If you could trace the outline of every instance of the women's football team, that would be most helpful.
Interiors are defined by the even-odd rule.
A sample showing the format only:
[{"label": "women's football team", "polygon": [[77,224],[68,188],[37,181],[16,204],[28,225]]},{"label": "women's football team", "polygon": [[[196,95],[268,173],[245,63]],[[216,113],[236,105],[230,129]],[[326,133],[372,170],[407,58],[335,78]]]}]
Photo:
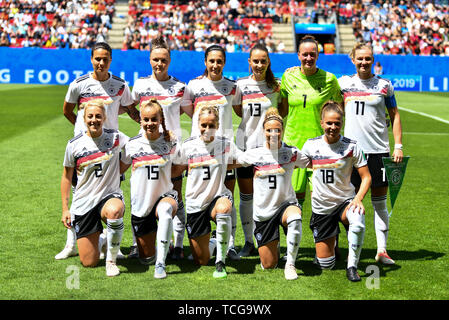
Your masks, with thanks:
[{"label": "women's football team", "polygon": [[[395,264],[386,251],[389,226],[386,198],[388,185],[383,174],[382,158],[390,156],[385,108],[391,119],[395,145],[392,157],[395,162],[402,162],[402,127],[391,82],[371,73],[374,60],[372,48],[366,44],[356,44],[350,55],[357,74],[337,79],[331,74],[332,96],[316,96],[317,103],[301,101],[312,117],[303,117],[304,126],[322,134],[309,137],[300,145],[283,142],[284,128],[289,127],[289,133],[302,123],[287,124],[294,118],[296,95],[311,95],[304,86],[304,81],[311,80],[323,71],[317,68],[318,44],[310,35],[299,44],[298,53],[301,67],[288,69],[282,81],[274,77],[267,48],[258,44],[251,49],[248,60],[251,74],[234,82],[222,76],[227,56],[222,47],[213,44],[205,51],[205,73],[186,84],[169,75],[170,51],[162,36],[153,40],[150,52],[152,75],[137,80],[132,93],[124,80],[109,73],[112,51],[106,43],[98,43],[92,50],[91,59],[94,71],[76,79],[70,86],[64,104],[64,114],[75,127],[75,137],[67,143],[61,180],[62,222],[68,230],[66,246],[55,258],[64,259],[78,254],[83,267],[95,267],[103,255],[106,260],[106,276],[120,275],[116,260],[123,257],[120,248],[124,227],[125,202],[120,184],[125,172],[131,167],[130,187],[131,223],[133,238],[132,254],[144,265],[154,264],[154,278],[167,278],[166,261],[169,252],[172,259],[183,259],[184,229],[189,239],[192,260],[199,265],[206,265],[215,254],[214,278],[227,278],[226,259],[236,260],[259,252],[261,269],[276,268],[280,258],[280,225],[285,235],[287,248],[285,258],[284,276],[288,280],[298,279],[295,263],[302,235],[302,204],[307,180],[312,188],[310,225],[316,248],[314,263],[320,269],[332,269],[337,261],[339,222],[346,228],[348,243],[346,275],[349,281],[361,281],[357,268],[365,234],[365,210],[362,201],[370,188],[378,249],[375,259],[381,264]],[[237,223],[234,193],[236,179],[240,190],[239,214],[245,242],[241,251],[237,253],[234,240]],[[118,114],[124,112],[141,125],[131,139],[118,130]],[[182,142],[180,119],[182,112],[192,118],[191,137]],[[297,168],[311,172],[310,179],[306,176],[300,193],[292,183]],[[235,139],[232,123],[232,109],[241,119]],[[185,204],[181,194],[182,176],[186,176]],[[340,133],[345,122],[345,137]],[[78,104],[78,114],[72,112]],[[216,224],[213,232],[210,221]]]}]

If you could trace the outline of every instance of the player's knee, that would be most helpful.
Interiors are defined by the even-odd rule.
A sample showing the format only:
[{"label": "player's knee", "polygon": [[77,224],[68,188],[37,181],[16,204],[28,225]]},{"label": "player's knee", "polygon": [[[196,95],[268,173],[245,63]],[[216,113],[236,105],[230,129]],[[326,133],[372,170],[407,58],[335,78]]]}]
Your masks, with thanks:
[{"label": "player's knee", "polygon": [[210,258],[208,254],[206,254],[200,257],[197,257],[195,260],[198,265],[205,266],[209,263]]},{"label": "player's knee", "polygon": [[96,267],[99,261],[99,257],[95,257],[94,255],[90,255],[88,256],[80,257],[81,265],[82,263],[83,267],[90,268]]},{"label": "player's knee", "polygon": [[346,213],[346,217],[349,223],[349,228],[354,232],[361,232],[365,230],[365,215],[353,210],[353,208],[349,208]]},{"label": "player's knee", "polygon": [[262,264],[263,269],[274,269],[276,268],[278,263],[277,259],[272,259],[274,260],[269,260],[261,261],[261,266]]},{"label": "player's knee", "polygon": [[219,203],[217,203],[215,208],[216,210],[216,214],[231,214],[232,205],[230,201],[222,201]]},{"label": "player's knee", "polygon": [[159,219],[159,220],[164,219],[172,219],[172,218],[175,213],[173,206],[168,202],[162,202],[162,201],[158,204],[157,209],[157,211]]},{"label": "player's knee", "polygon": [[123,217],[124,209],[123,205],[114,203],[115,204],[109,204],[105,209],[104,215],[105,215],[107,219],[119,219]]}]

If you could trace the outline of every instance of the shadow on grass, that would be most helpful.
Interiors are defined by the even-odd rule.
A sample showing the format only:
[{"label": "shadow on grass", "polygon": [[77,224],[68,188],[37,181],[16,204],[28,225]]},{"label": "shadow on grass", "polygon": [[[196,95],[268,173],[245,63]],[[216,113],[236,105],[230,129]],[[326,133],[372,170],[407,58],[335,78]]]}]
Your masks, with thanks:
[{"label": "shadow on grass", "polygon": [[[446,255],[445,253],[426,250],[422,249],[415,251],[393,250],[388,250],[388,254],[395,260],[396,264],[394,265],[384,265],[376,262],[375,258],[377,251],[376,249],[363,249],[361,254],[360,261],[358,265],[358,269],[364,272],[369,269],[367,268],[374,265],[379,267],[379,276],[384,277],[390,272],[396,271],[401,268],[401,262],[408,261],[419,261],[436,260]],[[299,269],[303,271],[305,276],[316,276],[321,274],[322,270],[318,269],[313,263],[315,252],[315,248],[300,248],[300,252],[298,256],[296,264]],[[347,248],[340,248],[341,258],[336,263],[334,270],[345,270],[347,266],[346,258],[348,254]]]},{"label": "shadow on grass", "polygon": [[[379,276],[384,277],[390,272],[395,271],[401,268],[401,262],[406,261],[418,261],[435,260],[443,257],[445,253],[430,251],[422,249],[415,251],[393,250],[388,250],[389,255],[396,261],[396,265],[383,265],[375,261],[376,249],[363,249],[358,267],[361,272],[361,277],[367,277],[369,274],[364,275],[369,266],[375,265],[379,267]],[[296,262],[296,266],[301,273],[305,276],[313,277],[321,275],[323,271],[317,268],[313,261],[315,254],[315,248],[300,248]],[[226,260],[226,265],[236,269],[236,274],[253,274],[260,262],[257,252],[251,256],[242,258],[238,261]],[[189,246],[184,246],[184,252],[185,258],[181,260],[173,260],[167,257],[166,265],[177,265],[181,270],[169,272],[173,274],[192,273],[197,271],[201,266],[197,265],[192,261],[187,259],[191,252]],[[141,264],[137,258],[125,259],[118,260],[118,264],[127,268],[127,273],[144,273],[148,271],[149,267]],[[336,263],[334,270],[346,270],[346,259],[348,252],[347,248],[340,248],[341,257]],[[206,266],[214,266],[216,257],[212,257]],[[285,263],[281,258],[278,264],[278,268],[284,268]],[[281,257],[285,254],[286,248],[281,246]],[[122,248],[124,254],[129,253],[129,248]],[[104,265],[104,260],[99,263]]]}]

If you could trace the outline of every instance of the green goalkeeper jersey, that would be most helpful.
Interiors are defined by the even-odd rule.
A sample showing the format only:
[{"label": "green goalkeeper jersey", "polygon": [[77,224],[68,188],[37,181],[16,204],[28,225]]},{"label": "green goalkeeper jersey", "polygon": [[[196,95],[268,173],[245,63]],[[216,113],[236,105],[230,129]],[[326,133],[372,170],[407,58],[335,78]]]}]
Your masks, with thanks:
[{"label": "green goalkeeper jersey", "polygon": [[301,148],[307,139],[316,137],[323,134],[320,124],[320,111],[323,104],[330,100],[341,102],[343,101],[338,81],[335,75],[320,69],[314,74],[310,76],[306,76],[301,71],[299,66],[287,69],[283,74],[280,89],[280,93],[283,98],[288,98],[289,109],[284,131],[284,136],[283,140],[288,144]]}]

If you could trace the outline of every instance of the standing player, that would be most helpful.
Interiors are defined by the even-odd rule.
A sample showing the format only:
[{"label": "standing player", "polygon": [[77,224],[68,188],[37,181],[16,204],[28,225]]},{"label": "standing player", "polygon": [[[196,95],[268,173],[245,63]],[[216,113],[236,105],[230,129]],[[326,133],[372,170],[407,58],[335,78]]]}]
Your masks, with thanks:
[{"label": "standing player", "polygon": [[[160,279],[167,277],[165,262],[169,247],[170,239],[173,229],[173,218],[176,214],[178,202],[177,192],[173,188],[171,180],[172,158],[176,153],[177,145],[176,139],[171,140],[165,124],[163,109],[156,99],[142,102],[140,109],[141,121],[143,132],[128,141],[125,147],[122,170],[126,170],[132,163],[131,188],[132,226],[136,237],[139,251],[139,260],[145,264],[153,263],[156,258],[154,277]],[[154,245],[157,237],[157,251]],[[159,129],[161,125],[163,129],[162,135]]]},{"label": "standing player", "polygon": [[[282,77],[280,91],[282,98],[282,103],[279,109],[280,115],[284,117],[288,115],[285,130],[284,140],[287,144],[295,146],[301,149],[304,143],[307,139],[315,137],[323,133],[320,124],[320,110],[325,101],[332,100],[338,102],[342,101],[340,90],[337,79],[333,74],[318,68],[316,64],[318,59],[318,44],[314,37],[309,35],[302,38],[299,43],[298,52],[298,57],[301,63],[301,67],[293,67],[286,70]],[[312,174],[312,169],[307,169],[297,168],[293,174],[292,181],[297,198],[300,204],[304,203],[306,188]]]},{"label": "standing player", "polygon": [[[132,97],[134,101],[134,105],[141,104],[152,99],[156,99],[162,107],[164,113],[164,117],[167,129],[175,133],[179,143],[182,138],[182,132],[180,122],[180,115],[182,111],[180,107],[185,88],[185,83],[180,81],[174,77],[168,75],[168,70],[171,60],[169,48],[162,35],[152,40],[150,51],[150,62],[152,69],[152,75],[136,80],[132,92]],[[185,225],[185,215],[184,204],[182,200],[182,175],[178,177],[173,177],[174,188],[178,194],[178,210],[175,218],[173,227],[174,235],[174,249],[171,257],[176,260],[183,259],[183,244]],[[136,255],[135,246],[132,250],[131,256]]]},{"label": "standing player", "polygon": [[[191,136],[197,136],[200,132],[198,117],[202,108],[206,106],[214,106],[218,108],[219,112],[219,125],[217,135],[223,136],[233,141],[234,134],[232,120],[232,103],[236,90],[236,86],[234,81],[223,77],[223,71],[226,60],[226,54],[223,48],[218,45],[212,45],[207,48],[205,52],[205,63],[206,69],[203,75],[192,80],[188,84],[185,91],[181,105],[183,109],[192,119],[192,123]],[[233,205],[232,212],[232,232],[229,246],[228,255],[231,260],[237,260],[240,258],[235,250],[234,243],[237,219],[236,215],[236,211]],[[233,195],[235,184],[235,170],[229,170],[226,175],[226,186]]]},{"label": "standing player", "polygon": [[[138,122],[139,120],[139,115],[137,110],[131,106],[132,102],[130,91],[126,82],[122,79],[113,75],[108,71],[112,60],[112,49],[107,43],[101,42],[94,45],[91,52],[91,62],[93,67],[93,71],[74,80],[70,85],[64,101],[63,110],[64,115],[74,126],[74,136],[87,130],[83,120],[84,111],[82,108],[82,103],[95,99],[102,99],[107,103],[105,106],[107,116],[104,125],[105,128],[118,130],[118,116],[120,107],[124,107],[132,118]],[[71,228],[68,228],[66,244],[63,250],[55,256],[55,260],[64,259],[77,254],[75,234]],[[75,115],[74,110],[78,104],[78,111]],[[74,185],[77,183],[75,179]]]},{"label": "standing player", "polygon": [[291,182],[291,177],[295,167],[306,167],[309,163],[309,159],[302,154],[296,147],[289,146],[282,142],[283,126],[283,120],[280,116],[277,109],[272,107],[267,110],[263,120],[263,124],[265,143],[260,147],[249,149],[242,155],[238,157],[238,163],[254,167],[254,210],[253,215],[256,227],[254,233],[257,242],[262,268],[276,268],[278,261],[278,248],[280,236],[279,229],[280,224],[286,233],[287,249],[287,260],[285,266],[284,273],[286,280],[295,280],[298,276],[296,271],[295,264],[301,238],[302,224],[301,207],[296,198]]},{"label": "standing player", "polygon": [[[383,164],[382,157],[390,157],[390,151],[388,129],[386,124],[385,107],[392,122],[392,130],[395,143],[392,157],[394,162],[401,162],[403,158],[402,143],[402,127],[394,93],[394,88],[389,80],[373,75],[372,68],[374,60],[372,48],[369,44],[356,44],[351,52],[350,57],[356,68],[357,74],[350,76],[342,76],[339,81],[344,96],[346,117],[345,136],[357,141],[367,156],[369,170],[372,176],[371,201],[374,211],[374,220],[377,242],[377,252],[375,260],[384,264],[395,264],[394,260],[390,258],[386,251],[389,226],[389,217],[387,209],[387,198],[388,184]],[[360,178],[355,170],[351,181],[357,189],[360,185]]]},{"label": "standing player", "polygon": [[[115,263],[120,247],[123,231],[123,218],[125,207],[122,192],[120,188],[120,166],[119,161],[120,151],[129,138],[117,130],[102,128],[107,117],[103,99],[89,101],[83,104],[84,109],[83,116],[87,130],[79,134],[68,142],[66,149],[64,161],[64,168],[61,181],[62,215],[62,221],[65,227],[75,231],[79,250],[80,262],[86,267],[93,267],[97,265],[100,256],[99,239],[103,230],[102,219],[107,225],[106,276],[116,276],[121,272]],[[78,180],[69,211],[69,203],[73,174],[77,174]]]},{"label": "standing player", "polygon": [[[362,202],[370,186],[371,178],[363,152],[356,142],[340,135],[343,124],[343,111],[341,105],[332,101],[324,103],[321,113],[321,125],[325,134],[309,140],[304,144],[302,152],[311,159],[313,168],[312,215],[310,221],[310,227],[313,233],[316,249],[315,263],[322,269],[331,269],[335,264],[335,248],[337,236],[339,232],[339,221],[348,226],[348,256],[346,274],[349,281],[360,281],[360,277],[357,272],[357,267],[364,238],[365,226],[365,210]],[[350,180],[354,166],[361,177],[360,187],[356,195]]]},{"label": "standing player", "polygon": [[[236,143],[240,150],[244,151],[265,145],[265,139],[263,133],[263,123],[266,111],[271,107],[277,107],[280,102],[279,85],[279,80],[274,77],[271,67],[268,51],[264,45],[256,44],[250,51],[250,56],[248,60],[252,73],[250,76],[237,80],[236,84],[237,88],[233,107],[235,112],[242,120],[237,131],[236,138]],[[250,255],[255,249],[253,239],[253,184],[254,168],[251,166],[244,168],[237,168],[237,174],[240,193],[240,202],[239,209],[242,227],[245,238],[245,244],[238,256],[243,257]]]},{"label": "standing player", "polygon": [[232,220],[231,215],[233,198],[231,191],[225,187],[225,179],[228,166],[235,159],[239,152],[232,140],[215,134],[219,129],[219,109],[212,106],[203,106],[197,115],[199,133],[184,141],[178,158],[175,162],[182,171],[188,169],[186,192],[186,207],[187,219],[186,228],[188,233],[194,261],[200,265],[206,265],[210,258],[209,242],[211,229],[210,220],[216,221],[216,234],[217,250],[215,263],[216,269],[213,274],[214,278],[226,278],[227,274],[225,266],[226,254],[232,230]]}]

